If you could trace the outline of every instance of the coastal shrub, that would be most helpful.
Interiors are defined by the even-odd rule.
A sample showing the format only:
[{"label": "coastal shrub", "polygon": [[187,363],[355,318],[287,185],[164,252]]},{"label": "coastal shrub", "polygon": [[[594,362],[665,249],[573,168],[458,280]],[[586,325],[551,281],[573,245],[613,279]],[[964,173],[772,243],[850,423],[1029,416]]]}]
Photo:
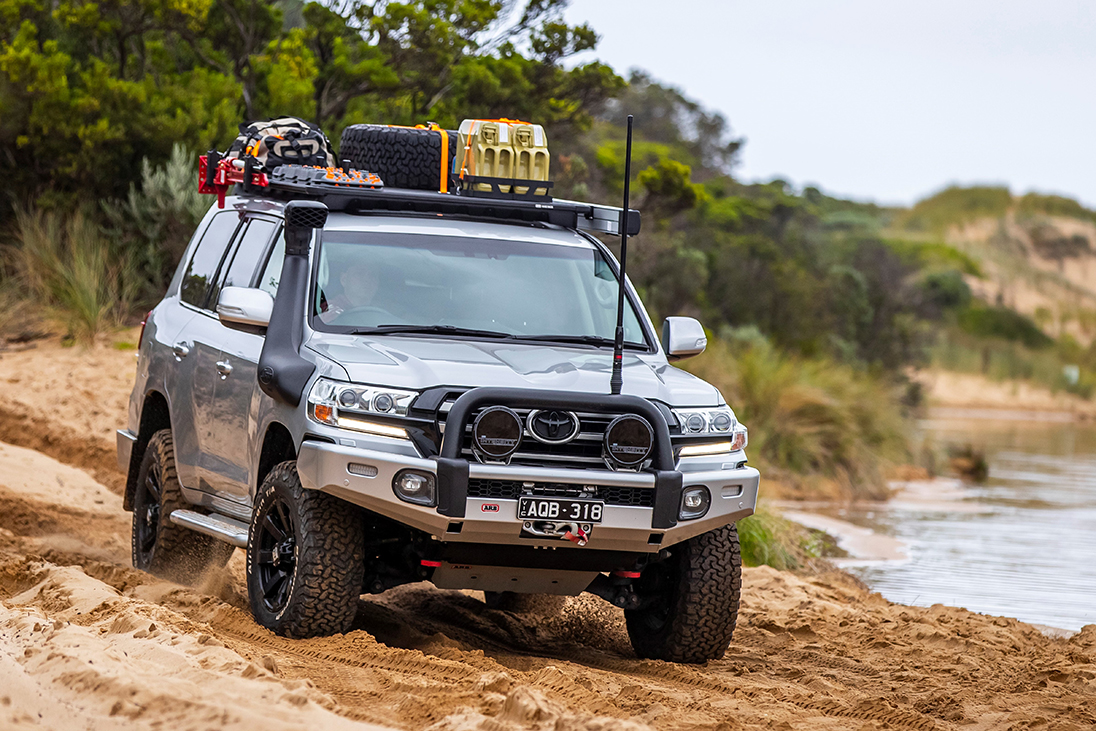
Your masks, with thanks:
[{"label": "coastal shrub", "polygon": [[128,310],[132,299],[129,285],[131,274],[128,266],[113,256],[109,244],[94,221],[79,210],[66,217],[56,212],[19,209],[15,211],[16,245],[12,250],[12,260],[25,294],[51,319],[56,321],[70,337],[87,341],[119,324]]},{"label": "coastal shrub", "polygon": [[1004,307],[972,306],[959,314],[958,322],[963,331],[975,336],[1019,342],[1029,348],[1036,349],[1048,348],[1055,342],[1041,330],[1032,320],[1013,310]]},{"label": "coastal shrub", "polygon": [[799,479],[822,478],[840,484],[850,497],[881,498],[887,495],[884,473],[886,466],[907,457],[908,426],[900,401],[902,390],[869,373],[825,359],[801,359],[782,352],[757,337],[727,342],[713,337],[705,354],[686,364],[687,369],[717,386],[750,432],[749,455],[754,462]]},{"label": "coastal shrub", "polygon": [[896,221],[898,227],[918,231],[941,232],[954,225],[959,225],[987,217],[995,218],[1004,215],[1012,204],[1012,195],[1007,187],[983,186],[963,187],[951,186],[930,197],[920,201]]},{"label": "coastal shrub", "polygon": [[175,144],[169,161],[160,166],[153,166],[147,158],[142,161],[141,186],[131,185],[126,199],[103,202],[103,212],[108,223],[107,230],[120,256],[133,268],[136,281],[140,283],[139,297],[145,302],[154,302],[163,294],[194,231],[211,204],[213,197],[199,194],[197,183],[197,156],[182,145]]}]

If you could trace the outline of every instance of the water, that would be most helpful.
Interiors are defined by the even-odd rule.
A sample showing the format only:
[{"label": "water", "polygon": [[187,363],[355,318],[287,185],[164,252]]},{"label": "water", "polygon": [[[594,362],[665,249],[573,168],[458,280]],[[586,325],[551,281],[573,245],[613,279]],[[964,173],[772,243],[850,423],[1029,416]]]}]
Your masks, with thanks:
[{"label": "water", "polygon": [[841,511],[840,517],[898,538],[909,544],[909,561],[854,564],[847,567],[891,601],[926,606],[937,603],[963,607],[981,613],[1016,617],[1027,622],[1074,630],[1096,621],[1096,427],[1081,424],[979,419],[935,418],[925,424],[926,436],[941,445],[968,443],[985,450],[991,472],[985,485],[960,485],[954,501],[899,503],[885,509]]}]

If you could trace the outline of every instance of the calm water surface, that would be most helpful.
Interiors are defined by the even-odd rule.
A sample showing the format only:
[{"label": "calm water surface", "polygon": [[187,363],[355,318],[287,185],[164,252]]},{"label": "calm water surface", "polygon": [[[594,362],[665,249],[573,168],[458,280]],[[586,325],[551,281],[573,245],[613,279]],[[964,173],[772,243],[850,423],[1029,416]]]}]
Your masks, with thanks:
[{"label": "calm water surface", "polygon": [[1024,621],[1074,630],[1096,622],[1096,428],[1091,425],[974,419],[935,418],[924,423],[926,437],[941,445],[968,443],[985,450],[990,466],[990,477],[985,485],[963,485],[958,503],[918,504],[872,511],[842,510],[840,517],[897,537],[909,544],[910,560],[847,567],[891,601],[925,606],[938,603],[964,607],[975,612],[1016,617]]}]

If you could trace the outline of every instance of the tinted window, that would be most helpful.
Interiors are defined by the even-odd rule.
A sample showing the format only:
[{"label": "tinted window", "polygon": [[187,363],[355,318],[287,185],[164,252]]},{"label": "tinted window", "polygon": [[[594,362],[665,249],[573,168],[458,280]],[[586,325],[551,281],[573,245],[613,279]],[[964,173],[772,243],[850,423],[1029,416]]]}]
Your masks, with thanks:
[{"label": "tinted window", "polygon": [[211,294],[210,305],[215,304],[221,287],[233,286],[238,287],[250,287],[252,277],[273,234],[276,224],[272,221],[264,219],[252,219],[244,232],[236,237],[238,243],[234,248],[231,261],[227,266],[227,273],[221,278]]},{"label": "tinted window", "polygon": [[239,215],[231,210],[215,215],[197,247],[184,275],[180,291],[181,299],[185,302],[200,307],[204,305],[209,285],[216,275],[220,263],[225,253],[228,244],[239,223]]},{"label": "tinted window", "polygon": [[268,261],[256,286],[274,296],[276,296],[285,253],[284,229],[275,243]]}]

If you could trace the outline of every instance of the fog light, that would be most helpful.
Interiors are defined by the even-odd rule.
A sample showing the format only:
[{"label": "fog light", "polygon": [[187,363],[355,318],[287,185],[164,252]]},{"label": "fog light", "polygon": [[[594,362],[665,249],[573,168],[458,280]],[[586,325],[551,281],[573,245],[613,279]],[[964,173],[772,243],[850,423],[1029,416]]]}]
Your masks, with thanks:
[{"label": "fog light", "polygon": [[683,492],[679,514],[680,520],[693,520],[704,516],[709,509],[711,500],[709,490],[704,486],[694,486],[686,488]]},{"label": "fog light", "polygon": [[432,506],[436,505],[436,492],[434,475],[428,473],[411,470],[403,470],[396,475],[393,481],[393,488],[395,493],[401,500],[419,505]]}]

